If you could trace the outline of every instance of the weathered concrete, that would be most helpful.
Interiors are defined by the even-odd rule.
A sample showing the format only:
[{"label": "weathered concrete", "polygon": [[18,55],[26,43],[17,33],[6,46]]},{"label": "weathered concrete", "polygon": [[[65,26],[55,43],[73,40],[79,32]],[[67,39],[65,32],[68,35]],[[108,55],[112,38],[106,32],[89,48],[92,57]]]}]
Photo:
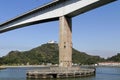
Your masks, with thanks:
[{"label": "weathered concrete", "polygon": [[49,69],[47,69],[43,70],[45,69],[39,70],[31,70],[27,72],[27,78],[30,79],[37,79],[42,78],[40,79],[53,78],[67,78],[74,77],[72,78],[76,77],[80,77],[93,76],[95,75],[95,69],[87,69],[76,67],[67,68],[63,67],[65,68],[61,67],[53,67]]},{"label": "weathered concrete", "polygon": [[72,65],[72,25],[71,18],[65,16],[61,16],[63,17],[60,17],[59,22],[60,20],[60,32],[59,47],[59,66],[62,67],[71,67]]}]

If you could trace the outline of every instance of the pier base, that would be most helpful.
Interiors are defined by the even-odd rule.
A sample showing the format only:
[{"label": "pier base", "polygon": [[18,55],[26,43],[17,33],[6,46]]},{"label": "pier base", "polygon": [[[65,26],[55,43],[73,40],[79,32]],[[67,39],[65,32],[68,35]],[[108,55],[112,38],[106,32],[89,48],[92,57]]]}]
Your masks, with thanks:
[{"label": "pier base", "polygon": [[39,79],[42,78],[40,79],[54,78],[65,78],[80,77],[91,76],[95,75],[95,69],[87,69],[76,67],[67,68],[59,67],[51,67],[47,69],[37,70],[31,70],[27,72],[27,78],[30,79]]}]

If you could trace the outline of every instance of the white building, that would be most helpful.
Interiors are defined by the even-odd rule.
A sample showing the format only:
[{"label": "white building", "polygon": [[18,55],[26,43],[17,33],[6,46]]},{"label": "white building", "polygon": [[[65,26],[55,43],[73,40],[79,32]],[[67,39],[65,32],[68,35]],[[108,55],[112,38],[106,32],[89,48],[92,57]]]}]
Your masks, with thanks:
[{"label": "white building", "polygon": [[120,66],[120,62],[102,62],[97,64],[100,66]]},{"label": "white building", "polygon": [[53,40],[51,40],[47,43],[52,44],[57,42]]}]

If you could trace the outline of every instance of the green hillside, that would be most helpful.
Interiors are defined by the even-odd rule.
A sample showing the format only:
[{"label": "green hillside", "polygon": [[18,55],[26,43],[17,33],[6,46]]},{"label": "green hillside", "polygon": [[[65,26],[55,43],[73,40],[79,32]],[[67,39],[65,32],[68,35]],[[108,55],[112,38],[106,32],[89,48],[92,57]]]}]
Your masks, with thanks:
[{"label": "green hillside", "polygon": [[[15,65],[27,64],[28,63],[32,65],[37,64],[50,63],[54,64],[58,64],[59,60],[57,59],[59,59],[58,52],[59,54],[59,49],[57,44],[44,44],[36,48],[32,49],[31,50],[22,52],[18,51],[12,51],[8,53],[9,54],[5,56],[1,58],[0,59],[0,64]],[[73,50],[73,63],[88,64],[92,64],[102,61],[104,61],[104,59],[103,59],[98,56],[92,56],[87,54],[83,52],[80,52],[74,49]]]},{"label": "green hillside", "polygon": [[118,54],[111,57],[107,59],[107,61],[120,62],[120,53],[118,53]]}]

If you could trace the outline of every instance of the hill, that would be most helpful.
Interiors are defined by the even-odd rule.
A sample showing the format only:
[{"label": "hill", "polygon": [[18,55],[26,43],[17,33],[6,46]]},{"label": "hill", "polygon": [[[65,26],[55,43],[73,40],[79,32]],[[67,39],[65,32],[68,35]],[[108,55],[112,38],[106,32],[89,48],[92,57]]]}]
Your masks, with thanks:
[{"label": "hill", "polygon": [[[32,65],[37,64],[50,63],[54,64],[58,64],[59,62],[59,49],[58,44],[44,44],[40,46],[32,49],[31,50],[22,52],[18,51],[12,51],[8,53],[9,54],[5,56],[1,58],[0,59],[0,64],[15,65],[27,64],[28,63]],[[102,61],[104,61],[104,59],[99,57],[100,56],[93,56],[89,55],[84,52],[80,52],[76,50],[73,47],[73,63],[88,64],[92,64]]]},{"label": "hill", "polygon": [[118,53],[118,54],[111,57],[107,59],[107,61],[118,62],[120,62],[120,53]]}]

